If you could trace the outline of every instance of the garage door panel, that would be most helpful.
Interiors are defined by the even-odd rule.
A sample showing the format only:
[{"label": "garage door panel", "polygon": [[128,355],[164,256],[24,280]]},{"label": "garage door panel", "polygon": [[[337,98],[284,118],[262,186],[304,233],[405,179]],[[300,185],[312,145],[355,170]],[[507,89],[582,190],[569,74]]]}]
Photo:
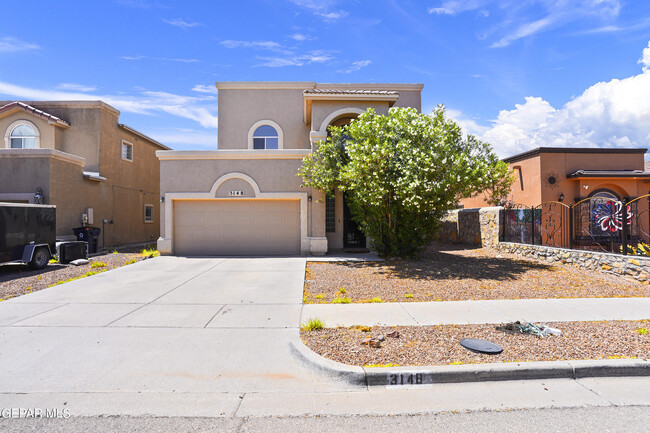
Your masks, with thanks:
[{"label": "garage door panel", "polygon": [[175,202],[174,211],[174,253],[184,255],[253,255],[276,254],[300,254],[300,205],[298,200],[234,200],[188,201]]}]

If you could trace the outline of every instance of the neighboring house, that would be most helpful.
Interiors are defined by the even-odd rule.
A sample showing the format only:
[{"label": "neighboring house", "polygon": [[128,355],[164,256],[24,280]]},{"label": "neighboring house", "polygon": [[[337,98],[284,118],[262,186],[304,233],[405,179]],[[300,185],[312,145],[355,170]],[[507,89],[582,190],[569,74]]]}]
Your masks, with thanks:
[{"label": "neighboring house", "polygon": [[[519,205],[536,206],[546,202],[559,201],[567,204],[574,203],[596,195],[611,198],[618,201],[624,198],[631,199],[650,193],[650,173],[644,170],[644,156],[647,150],[643,148],[564,148],[542,147],[503,159],[513,171],[515,179],[511,188],[511,192],[506,199],[507,203]],[[488,206],[485,195],[482,194],[473,198],[464,199],[459,203],[465,208],[474,208]]]},{"label": "neighboring house", "polygon": [[159,235],[159,163],[154,152],[169,148],[119,122],[119,111],[104,102],[94,101],[16,102],[0,102],[0,130],[5,138],[0,144],[0,201],[28,203],[40,202],[57,206],[56,239],[66,240],[74,239],[73,228],[81,226],[84,217],[88,224],[104,229],[99,238],[99,247],[155,240]]},{"label": "neighboring house", "polygon": [[324,192],[302,187],[297,173],[303,160],[320,141],[327,138],[329,125],[344,125],[372,106],[379,114],[386,113],[390,107],[413,107],[420,110],[422,84],[322,84],[311,82],[217,82],[219,107],[218,151],[157,151],[161,164],[161,193],[164,199],[158,248],[162,253],[182,255],[322,254],[347,248],[365,248],[366,241],[350,217],[343,196],[337,191],[334,198],[326,198]]}]

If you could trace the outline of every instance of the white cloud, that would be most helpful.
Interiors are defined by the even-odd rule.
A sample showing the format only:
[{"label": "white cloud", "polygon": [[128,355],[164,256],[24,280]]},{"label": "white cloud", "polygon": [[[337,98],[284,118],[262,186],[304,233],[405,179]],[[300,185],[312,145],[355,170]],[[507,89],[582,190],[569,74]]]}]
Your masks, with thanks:
[{"label": "white cloud", "polygon": [[480,125],[473,119],[467,117],[462,111],[450,108],[446,108],[446,115],[460,125],[463,130],[466,134],[476,135],[479,136],[485,133],[489,128],[485,126]]},{"label": "white cloud", "polygon": [[281,46],[279,43],[271,41],[252,41],[230,40],[224,40],[219,43],[227,48],[237,48],[241,47],[250,48],[258,48],[274,50],[281,48]]},{"label": "white cloud", "polygon": [[362,60],[358,61],[354,61],[350,67],[345,69],[339,70],[336,72],[343,73],[349,73],[360,70],[360,69],[369,65],[372,63],[371,60]]},{"label": "white cloud", "polygon": [[341,10],[334,11],[333,8],[339,2],[335,0],[290,0],[292,3],[309,10],[315,15],[320,17],[326,21],[335,21],[348,15],[348,12]]},{"label": "white cloud", "polygon": [[623,79],[597,83],[587,89],[581,94],[557,110],[541,97],[525,97],[525,104],[516,104],[515,109],[501,111],[492,127],[482,135],[482,139],[492,144],[501,156],[507,156],[536,147],[549,146],[578,147],[646,147],[650,137],[650,75],[645,62],[650,60],[650,44],[644,51],[644,56],[641,62],[644,66],[643,73]]},{"label": "white cloud", "polygon": [[612,32],[644,27],[648,24],[641,23],[621,25],[615,23],[621,9],[621,4],[619,0],[531,0],[523,1],[501,0],[445,0],[438,6],[427,10],[431,14],[451,16],[467,12],[475,13],[484,18],[490,17],[497,21],[490,29],[481,33],[478,38],[482,40],[493,34],[497,36],[496,41],[491,43],[491,48],[500,48],[505,47],[518,40],[530,37],[553,28],[571,25],[573,30],[576,22],[583,22],[592,25],[599,25],[595,29],[573,34],[582,34]]},{"label": "white cloud", "polygon": [[18,99],[29,100],[102,100],[121,111],[146,115],[152,115],[163,112],[175,116],[195,121],[205,128],[217,128],[218,119],[210,112],[216,109],[214,102],[215,96],[185,96],[162,92],[148,91],[143,88],[138,96],[112,95],[102,95],[23,87],[0,81],[0,95],[7,95]]},{"label": "white cloud", "polygon": [[34,50],[40,49],[39,45],[32,43],[25,42],[15,38],[11,37],[2,37],[0,40],[0,53],[4,53],[21,51]]},{"label": "white cloud", "polygon": [[509,45],[516,40],[530,36],[543,30],[555,23],[555,21],[549,17],[547,17],[542,19],[524,24],[511,33],[491,45],[491,48],[495,48],[504,47]]},{"label": "white cloud", "polygon": [[207,131],[182,128],[168,128],[159,130],[151,130],[147,131],[147,135],[168,146],[176,150],[187,150],[200,148],[217,149],[217,130]]},{"label": "white cloud", "polygon": [[300,42],[311,39],[309,37],[303,34],[297,33],[293,33],[295,34],[290,35],[291,38],[299,42]]},{"label": "white cloud", "polygon": [[489,3],[489,0],[468,0],[464,1],[460,0],[453,0],[449,1],[444,1],[441,6],[428,9],[429,14],[448,15],[455,15],[463,12],[475,10],[481,8],[486,4]]},{"label": "white cloud", "polygon": [[649,42],[647,47],[643,50],[641,59],[639,59],[638,63],[641,64],[644,72],[648,72],[650,69],[650,42]]},{"label": "white cloud", "polygon": [[196,92],[203,93],[216,94],[218,93],[217,89],[215,85],[210,85],[196,84],[191,90]]},{"label": "white cloud", "polygon": [[169,20],[163,19],[163,22],[182,29],[187,29],[195,27],[203,26],[203,24],[201,23],[191,21],[187,21],[182,19],[175,19]]},{"label": "white cloud", "polygon": [[343,10],[338,10],[340,11],[322,12],[317,13],[317,15],[323,18],[328,21],[332,21],[340,19],[345,17],[349,14],[347,12]]},{"label": "white cloud", "polygon": [[301,66],[306,64],[317,63],[323,63],[332,60],[332,57],[322,52],[315,51],[304,55],[293,55],[282,57],[258,57],[263,62],[254,66],[269,67]]},{"label": "white cloud", "polygon": [[96,86],[92,86],[75,83],[61,83],[56,86],[56,89],[61,90],[67,90],[81,92],[92,92],[96,90],[97,88]]},{"label": "white cloud", "polygon": [[141,55],[134,56],[123,56],[119,58],[126,60],[136,61],[143,60],[151,60],[167,62],[193,63],[199,63],[198,59],[173,58],[157,57],[153,57]]}]

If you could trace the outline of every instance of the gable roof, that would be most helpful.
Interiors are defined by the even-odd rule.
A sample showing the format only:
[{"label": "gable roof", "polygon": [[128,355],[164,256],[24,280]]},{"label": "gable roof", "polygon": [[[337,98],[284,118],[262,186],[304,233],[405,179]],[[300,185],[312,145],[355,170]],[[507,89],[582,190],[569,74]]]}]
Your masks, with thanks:
[{"label": "gable roof", "polygon": [[16,110],[21,110],[34,115],[40,117],[45,120],[50,124],[65,128],[69,127],[71,125],[69,123],[53,115],[36,108],[32,106],[19,101],[15,101],[0,107],[0,118],[6,113],[12,112]]}]

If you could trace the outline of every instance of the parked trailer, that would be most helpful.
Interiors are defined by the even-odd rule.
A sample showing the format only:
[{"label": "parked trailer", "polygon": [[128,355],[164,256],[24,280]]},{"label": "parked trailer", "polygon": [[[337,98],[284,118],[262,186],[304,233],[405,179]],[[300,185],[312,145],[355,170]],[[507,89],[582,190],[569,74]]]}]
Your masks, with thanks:
[{"label": "parked trailer", "polygon": [[40,269],[45,267],[55,251],[56,225],[56,205],[42,205],[0,202],[0,264],[9,263],[21,263],[26,264],[35,269]]}]

